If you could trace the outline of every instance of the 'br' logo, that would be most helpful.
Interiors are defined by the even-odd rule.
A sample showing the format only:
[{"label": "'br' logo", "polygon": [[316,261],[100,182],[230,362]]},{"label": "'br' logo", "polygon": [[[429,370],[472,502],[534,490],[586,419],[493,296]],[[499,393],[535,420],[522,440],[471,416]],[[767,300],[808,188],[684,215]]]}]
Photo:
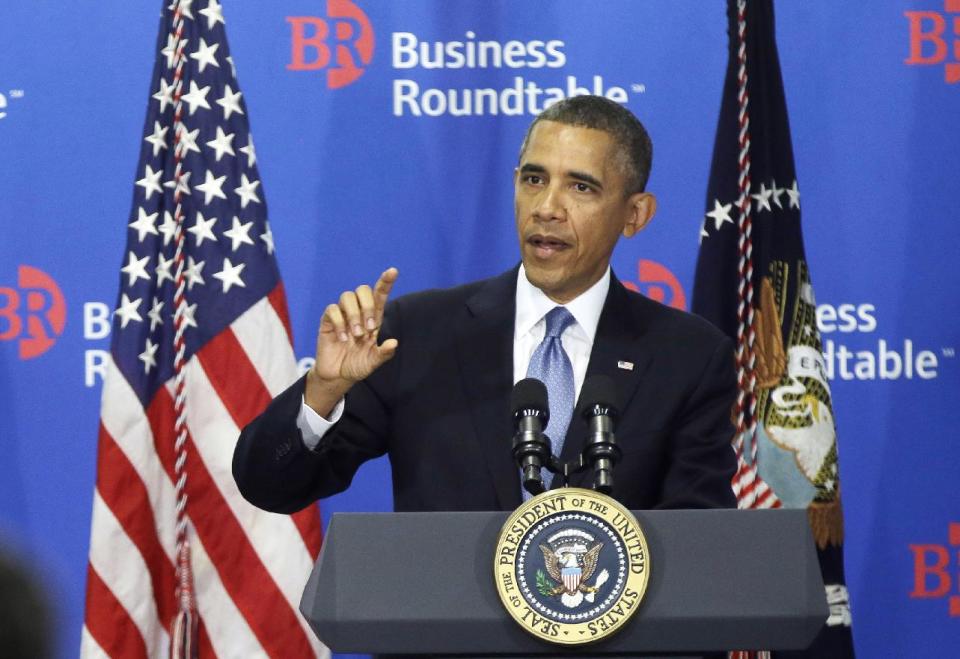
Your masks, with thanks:
[{"label": "'br' logo", "polygon": [[64,329],[66,316],[66,307],[63,295],[55,281],[43,271],[27,265],[19,265],[17,288],[0,287],[0,341],[18,340],[19,357],[24,360],[38,357],[51,348]]},{"label": "'br' logo", "polygon": [[304,16],[286,17],[291,27],[291,62],[286,66],[288,70],[306,71],[326,69],[327,87],[333,89],[345,87],[358,79],[372,60],[374,48],[374,33],[369,20],[363,11],[350,0],[327,0],[326,18]]},{"label": "'br' logo", "polygon": [[641,293],[649,298],[680,310],[686,310],[686,299],[684,291],[679,281],[669,269],[660,263],[646,259],[639,259],[638,264],[638,279],[639,285],[629,281],[623,281],[624,286],[633,291]]},{"label": "'br' logo", "polygon": [[[957,561],[956,567],[960,567],[960,523],[950,523],[948,527],[948,539],[949,547],[941,544],[909,544],[914,560],[914,588],[909,594],[911,598],[942,598],[947,596],[953,586],[951,578],[950,567],[951,558]],[[948,600],[948,612],[951,617],[960,617],[960,594],[950,594]],[[954,590],[960,593],[960,576]]]},{"label": "'br' logo", "polygon": [[[910,31],[910,57],[904,61],[909,65],[934,65],[944,63],[945,71],[945,82],[950,83],[960,82],[960,0],[944,0],[944,12],[930,11],[909,11],[903,12],[909,21]],[[952,38],[945,36],[949,25]],[[950,17],[945,14],[955,14]]]}]

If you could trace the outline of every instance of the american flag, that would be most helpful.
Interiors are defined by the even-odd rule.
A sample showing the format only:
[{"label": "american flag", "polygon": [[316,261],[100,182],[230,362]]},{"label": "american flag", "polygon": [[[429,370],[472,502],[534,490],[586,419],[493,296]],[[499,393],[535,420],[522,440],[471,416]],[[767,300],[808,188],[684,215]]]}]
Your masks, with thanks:
[{"label": "american flag", "polygon": [[[831,615],[808,651],[787,654],[791,657],[853,657],[851,615],[843,569],[843,528],[838,457],[832,401],[816,321],[816,303],[805,254],[800,218],[801,198],[795,170],[787,110],[774,31],[775,26],[772,0],[728,0],[729,59],[716,137],[693,296],[693,311],[711,320],[736,341],[739,388],[735,416],[738,469],[732,483],[740,508],[806,508],[817,547]],[[734,653],[736,659],[750,653]]]},{"label": "american flag", "polygon": [[[163,9],[154,70],[112,329],[111,354],[103,390],[81,657],[163,657],[170,653],[206,657],[313,657],[327,654],[297,611],[300,594],[321,546],[321,531],[316,506],[291,516],[261,512],[242,499],[231,475],[231,457],[239,430],[297,377],[288,317],[246,109],[227,44],[222,8],[218,0],[178,0]],[[188,648],[179,647],[170,626],[182,608],[187,612]]]}]

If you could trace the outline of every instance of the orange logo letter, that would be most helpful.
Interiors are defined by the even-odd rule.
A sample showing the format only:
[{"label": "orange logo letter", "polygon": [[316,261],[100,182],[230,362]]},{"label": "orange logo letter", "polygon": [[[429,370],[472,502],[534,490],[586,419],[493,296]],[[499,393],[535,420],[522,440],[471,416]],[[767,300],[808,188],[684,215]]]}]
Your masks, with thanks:
[{"label": "orange logo letter", "polygon": [[[936,598],[943,597],[949,591],[951,584],[950,576],[945,569],[949,561],[949,555],[947,550],[943,545],[931,544],[914,545],[909,546],[914,555],[914,589],[910,594],[910,598]],[[927,589],[927,576],[933,576],[938,584],[934,589]],[[929,564],[925,558],[928,554],[932,554],[934,558],[933,564]]]},{"label": "orange logo letter", "polygon": [[[941,36],[946,29],[946,21],[939,13],[931,11],[908,11],[904,13],[910,21],[910,56],[904,63],[911,65],[923,65],[940,63],[946,58],[947,50],[947,44]],[[933,43],[934,53],[927,56],[923,55],[923,42]],[[922,31],[924,18],[932,21],[932,29],[926,32]]]},{"label": "orange logo letter", "polygon": [[[291,24],[291,61],[287,66],[287,70],[314,70],[326,67],[330,60],[330,52],[325,42],[329,32],[327,24],[323,19],[312,17],[287,17],[287,21]],[[313,60],[308,62],[306,56],[306,51],[308,47],[316,50],[316,56]],[[307,25],[313,26],[313,33],[307,37]]]}]

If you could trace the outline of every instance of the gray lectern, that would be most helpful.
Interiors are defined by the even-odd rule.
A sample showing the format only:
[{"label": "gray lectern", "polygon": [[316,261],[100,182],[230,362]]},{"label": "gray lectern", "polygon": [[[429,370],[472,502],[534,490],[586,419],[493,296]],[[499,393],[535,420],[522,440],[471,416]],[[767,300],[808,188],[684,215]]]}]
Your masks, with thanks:
[{"label": "gray lectern", "polygon": [[825,593],[806,514],[804,510],[688,510],[635,512],[649,544],[651,575],[647,593],[637,614],[617,634],[597,644],[573,649],[551,645],[525,633],[507,614],[496,595],[492,557],[499,532],[508,512],[442,513],[340,514],[332,518],[320,557],[305,588],[300,609],[319,638],[335,652],[416,654],[597,656],[752,649],[786,650],[806,648],[829,616]]}]

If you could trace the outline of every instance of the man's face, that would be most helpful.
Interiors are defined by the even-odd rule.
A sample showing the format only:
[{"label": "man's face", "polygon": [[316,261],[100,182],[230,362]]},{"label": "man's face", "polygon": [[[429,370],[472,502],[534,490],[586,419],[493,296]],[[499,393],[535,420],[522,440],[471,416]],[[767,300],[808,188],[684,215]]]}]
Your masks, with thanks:
[{"label": "man's face", "polygon": [[614,141],[607,132],[549,121],[541,121],[534,128],[515,174],[515,213],[522,260],[529,280],[555,302],[566,303],[578,296],[600,279],[607,267],[613,250],[620,235],[631,237],[649,221],[655,209],[655,201],[652,195],[645,193],[626,194],[626,177],[618,160]]}]

